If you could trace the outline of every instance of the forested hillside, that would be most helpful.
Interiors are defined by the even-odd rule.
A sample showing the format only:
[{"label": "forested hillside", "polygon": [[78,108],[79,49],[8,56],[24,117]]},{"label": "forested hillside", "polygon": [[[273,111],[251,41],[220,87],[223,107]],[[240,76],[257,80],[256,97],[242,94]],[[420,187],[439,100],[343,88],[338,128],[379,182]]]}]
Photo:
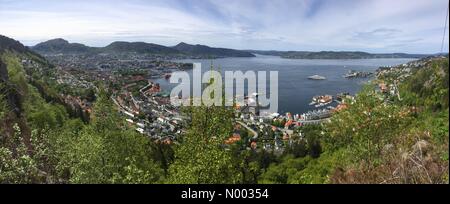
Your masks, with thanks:
[{"label": "forested hillside", "polygon": [[[9,49],[11,48],[1,49],[0,64],[2,73],[0,107],[0,183],[148,183],[161,182],[163,172],[156,160],[158,160],[157,147],[147,139],[127,128],[126,124],[122,123],[112,105],[107,92],[100,91],[92,116],[92,121],[86,125],[80,118],[70,116],[63,104],[59,101],[51,83],[52,66],[46,63],[46,60],[28,50]],[[45,94],[45,99],[36,86],[31,84],[39,84]]]}]

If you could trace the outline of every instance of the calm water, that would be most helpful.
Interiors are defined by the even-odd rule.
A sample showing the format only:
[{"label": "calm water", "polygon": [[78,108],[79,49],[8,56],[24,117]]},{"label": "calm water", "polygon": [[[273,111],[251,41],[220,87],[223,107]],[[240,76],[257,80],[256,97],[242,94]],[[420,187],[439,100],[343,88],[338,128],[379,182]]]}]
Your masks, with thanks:
[{"label": "calm water", "polygon": [[[278,71],[279,78],[278,83],[279,88],[278,92],[279,102],[278,112],[281,113],[289,112],[294,113],[302,113],[316,108],[309,105],[313,96],[318,95],[330,94],[334,96],[339,93],[346,92],[353,94],[357,93],[365,82],[370,79],[347,79],[343,77],[350,69],[358,71],[375,71],[379,66],[395,65],[414,60],[415,59],[369,59],[347,60],[312,60],[290,59],[285,59],[275,56],[266,56],[258,55],[257,57],[249,58],[228,58],[209,60],[202,60],[194,59],[180,60],[177,62],[187,62],[192,63],[197,62],[202,63],[202,72],[208,71],[211,61],[215,67],[220,66],[222,71],[235,70],[240,70],[244,72],[248,70],[259,71]],[[169,81],[161,78],[154,81],[160,84],[163,90],[169,91],[178,84],[170,84]],[[327,78],[326,80],[308,80],[307,77],[315,74],[323,76]],[[192,76],[191,70],[189,73]]]}]

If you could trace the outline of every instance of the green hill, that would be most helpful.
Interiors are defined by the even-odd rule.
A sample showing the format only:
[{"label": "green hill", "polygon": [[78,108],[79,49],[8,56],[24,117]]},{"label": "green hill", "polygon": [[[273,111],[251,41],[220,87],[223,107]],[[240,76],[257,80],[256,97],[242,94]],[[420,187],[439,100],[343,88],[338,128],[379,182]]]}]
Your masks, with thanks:
[{"label": "green hill", "polygon": [[156,146],[145,137],[128,128],[115,110],[107,92],[100,89],[89,123],[85,123],[77,116],[71,116],[69,108],[59,99],[60,95],[55,87],[55,68],[44,59],[18,42],[6,37],[0,36],[0,150],[0,184],[8,183],[152,183],[160,181],[163,173],[159,163],[154,158],[158,158],[154,152]]},{"label": "green hill", "polygon": [[55,39],[40,43],[32,47],[33,50],[40,53],[45,54],[61,54],[59,53],[68,54],[78,54],[85,53],[94,52],[96,49],[77,43],[70,43],[64,39],[58,38],[59,39]]},{"label": "green hill", "polygon": [[182,42],[177,45],[173,47],[175,49],[179,51],[184,53],[188,53],[192,55],[206,56],[219,57],[255,57],[255,55],[245,51],[241,51],[237,50],[222,48],[214,48],[203,45],[192,45]]},{"label": "green hill", "polygon": [[283,58],[294,59],[363,59],[386,58],[422,58],[430,55],[422,54],[418,54],[396,53],[372,53],[353,51],[322,51],[318,52],[302,51],[270,51],[252,50],[248,50],[249,52],[264,55],[268,55],[279,56]]},{"label": "green hill", "polygon": [[129,53],[131,52],[145,54],[143,53],[152,54],[181,54],[180,52],[172,48],[171,48],[164,46],[151,43],[139,42],[127,42],[117,41],[119,42],[114,42],[107,46],[99,49],[101,52],[114,53]]},{"label": "green hill", "polygon": [[66,40],[59,38],[43,42],[31,47],[32,50],[41,54],[96,54],[101,53],[124,54],[134,53],[139,54],[171,55],[186,55],[190,57],[215,58],[220,57],[254,57],[254,55],[248,52],[223,48],[215,48],[202,45],[190,45],[185,43],[181,43],[173,47],[165,46],[151,43],[139,42],[132,42],[116,41],[104,47],[91,47],[77,43],[70,43]]}]

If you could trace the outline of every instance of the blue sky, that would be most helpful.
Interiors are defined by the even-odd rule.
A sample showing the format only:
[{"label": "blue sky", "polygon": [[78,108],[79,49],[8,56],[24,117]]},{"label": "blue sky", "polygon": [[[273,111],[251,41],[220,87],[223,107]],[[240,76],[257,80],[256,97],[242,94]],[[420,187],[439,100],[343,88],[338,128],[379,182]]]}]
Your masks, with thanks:
[{"label": "blue sky", "polygon": [[[78,42],[93,46],[104,46],[113,41],[143,41],[166,45],[174,45],[182,41],[189,43],[240,49],[286,50],[308,50],[312,51],[329,50],[353,50],[375,52],[435,53],[440,51],[448,0],[277,0],[132,0],[128,1],[110,0],[81,0],[77,1],[55,0],[0,0],[0,34],[15,38],[27,45],[33,45],[42,41],[54,38],[64,38],[72,42]],[[444,51],[448,52],[448,27],[446,33]]]}]

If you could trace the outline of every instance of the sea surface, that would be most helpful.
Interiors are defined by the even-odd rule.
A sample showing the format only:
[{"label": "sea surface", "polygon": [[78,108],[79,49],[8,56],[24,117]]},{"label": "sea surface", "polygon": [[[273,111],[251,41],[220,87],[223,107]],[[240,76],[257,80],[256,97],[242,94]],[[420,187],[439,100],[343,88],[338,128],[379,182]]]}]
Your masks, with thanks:
[{"label": "sea surface", "polygon": [[[335,96],[339,93],[348,92],[353,95],[358,92],[364,83],[372,78],[347,79],[342,76],[350,70],[361,71],[374,71],[381,66],[396,65],[405,63],[416,59],[406,59],[402,58],[390,59],[361,59],[339,60],[319,60],[315,59],[311,60],[301,59],[286,59],[275,56],[257,55],[256,57],[226,58],[207,60],[192,59],[178,60],[176,62],[195,63],[202,63],[202,73],[210,70],[211,62],[216,70],[225,71],[235,71],[239,70],[243,72],[250,70],[255,71],[278,71],[278,112],[282,114],[289,112],[294,114],[299,113],[303,113],[317,108],[309,105],[313,96],[329,94]],[[153,81],[159,83],[162,89],[168,92],[178,84],[171,84],[168,79],[160,78]],[[319,75],[327,78],[324,80],[309,80],[308,77],[313,75]],[[192,70],[188,71],[192,82]]]}]

